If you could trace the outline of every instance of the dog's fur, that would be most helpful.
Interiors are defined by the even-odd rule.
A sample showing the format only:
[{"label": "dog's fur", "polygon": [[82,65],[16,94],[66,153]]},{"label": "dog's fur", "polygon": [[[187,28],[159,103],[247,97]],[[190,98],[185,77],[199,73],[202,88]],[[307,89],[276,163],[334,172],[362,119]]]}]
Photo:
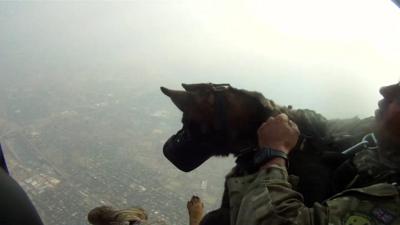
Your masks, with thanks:
[{"label": "dog's fur", "polygon": [[[287,107],[277,105],[271,100],[267,99],[259,93],[229,87],[223,90],[218,90],[223,97],[227,124],[225,137],[226,142],[219,150],[210,153],[215,156],[225,156],[232,154],[237,157],[245,146],[257,146],[257,128],[271,116],[281,113],[286,113],[298,126],[302,135],[296,149],[290,156],[290,162],[289,173],[301,177],[297,189],[303,195],[306,205],[310,206],[315,202],[321,202],[333,194],[331,179],[334,169],[345,159],[336,150],[343,150],[342,146],[338,146],[338,141],[330,135],[328,127],[328,120],[321,115],[311,110],[294,110],[291,106]],[[211,133],[215,132],[216,122],[216,90],[213,84],[193,84],[187,85],[183,84],[184,91],[177,91],[161,88],[162,92],[171,98],[173,102],[183,113],[182,123],[194,134]],[[203,224],[212,224],[204,221],[229,213],[229,202],[225,196],[220,210],[205,216]],[[250,172],[237,165],[235,169],[237,175]],[[369,133],[367,128],[364,133]],[[350,143],[354,143],[353,139]]]}]

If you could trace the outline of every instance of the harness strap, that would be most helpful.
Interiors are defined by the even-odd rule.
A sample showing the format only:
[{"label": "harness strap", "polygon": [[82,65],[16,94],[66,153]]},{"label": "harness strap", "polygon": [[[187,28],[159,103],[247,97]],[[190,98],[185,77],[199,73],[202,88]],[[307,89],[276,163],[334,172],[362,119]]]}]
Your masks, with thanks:
[{"label": "harness strap", "polygon": [[216,117],[215,115],[216,120],[215,122],[217,131],[222,133],[227,130],[227,126],[228,124],[227,119],[226,104],[225,99],[222,93],[220,92],[215,92],[215,111]]},{"label": "harness strap", "polygon": [[[234,138],[234,134],[229,129],[228,110],[227,102],[228,102],[225,95],[226,91],[231,88],[230,84],[210,84],[211,88],[213,91],[215,98],[214,106],[215,112],[214,111],[215,137],[214,135],[215,140],[221,144],[225,144],[230,141]],[[243,143],[239,146],[238,153],[239,156],[245,154],[249,152],[253,152],[257,146],[250,143]]]},{"label": "harness strap", "polygon": [[215,126],[216,134],[218,142],[224,143],[228,141],[229,136],[228,125],[228,114],[226,110],[227,106],[226,103],[226,99],[224,95],[224,91],[230,88],[230,84],[213,84],[212,87],[214,93],[215,99],[215,107],[214,105],[215,111]]}]

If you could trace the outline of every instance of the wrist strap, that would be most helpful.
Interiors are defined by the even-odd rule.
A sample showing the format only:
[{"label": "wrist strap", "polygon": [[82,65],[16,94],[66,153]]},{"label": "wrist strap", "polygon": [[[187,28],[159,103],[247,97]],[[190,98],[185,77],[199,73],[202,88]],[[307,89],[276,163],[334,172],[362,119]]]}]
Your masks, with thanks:
[{"label": "wrist strap", "polygon": [[260,156],[259,154],[257,158],[256,156],[255,162],[256,166],[261,166],[266,163],[272,159],[277,158],[277,157],[285,159],[287,169],[289,167],[289,163],[288,156],[285,152],[271,148],[267,147],[263,147],[258,149]]},{"label": "wrist strap", "polygon": [[267,153],[267,157],[273,158],[278,157],[280,157],[286,160],[288,160],[288,156],[285,152],[271,148],[261,148],[260,150],[266,151]]}]

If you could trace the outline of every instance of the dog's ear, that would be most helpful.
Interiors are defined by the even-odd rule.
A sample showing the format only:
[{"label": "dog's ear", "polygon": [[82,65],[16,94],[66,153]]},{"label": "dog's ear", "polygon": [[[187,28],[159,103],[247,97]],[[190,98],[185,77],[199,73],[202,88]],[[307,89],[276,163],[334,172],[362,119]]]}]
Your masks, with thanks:
[{"label": "dog's ear", "polygon": [[193,96],[190,92],[173,90],[168,89],[164,87],[161,87],[161,91],[166,95],[171,98],[172,102],[183,112],[187,111],[190,106],[193,105],[193,100],[194,102]]}]

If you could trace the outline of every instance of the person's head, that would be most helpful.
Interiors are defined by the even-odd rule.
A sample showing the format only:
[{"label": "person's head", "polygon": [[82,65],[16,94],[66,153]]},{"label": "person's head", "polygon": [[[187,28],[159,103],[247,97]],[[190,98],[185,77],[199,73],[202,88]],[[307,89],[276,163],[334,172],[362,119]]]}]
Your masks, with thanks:
[{"label": "person's head", "polygon": [[388,166],[400,171],[400,83],[393,85],[382,87],[380,92],[384,98],[378,103],[379,107],[375,114],[378,128],[377,132],[378,140],[380,148],[380,155],[383,162]]}]

